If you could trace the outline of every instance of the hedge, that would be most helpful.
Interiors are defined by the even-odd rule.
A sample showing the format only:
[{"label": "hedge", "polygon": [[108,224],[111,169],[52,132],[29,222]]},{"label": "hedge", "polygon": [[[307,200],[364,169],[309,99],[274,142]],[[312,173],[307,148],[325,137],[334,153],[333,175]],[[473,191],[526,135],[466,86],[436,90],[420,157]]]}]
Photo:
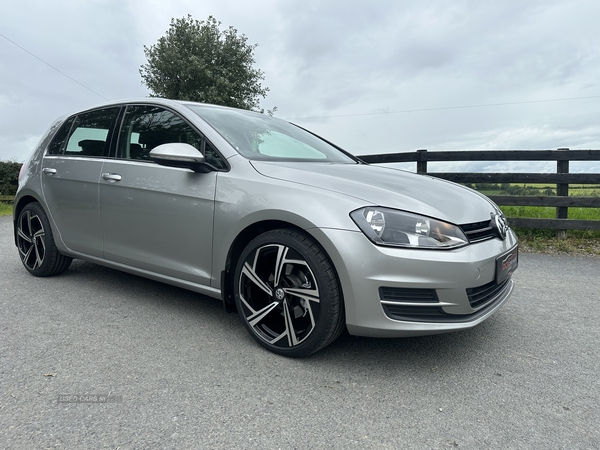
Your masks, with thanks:
[{"label": "hedge", "polygon": [[19,173],[22,163],[11,161],[0,161],[0,195],[15,195],[17,189],[18,183],[18,177]]}]

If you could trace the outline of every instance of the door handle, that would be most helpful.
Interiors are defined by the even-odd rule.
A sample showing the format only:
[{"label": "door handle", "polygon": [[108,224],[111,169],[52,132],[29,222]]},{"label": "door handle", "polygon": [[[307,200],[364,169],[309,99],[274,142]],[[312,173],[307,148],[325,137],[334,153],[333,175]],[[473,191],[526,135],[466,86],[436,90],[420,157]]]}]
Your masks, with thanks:
[{"label": "door handle", "polygon": [[52,168],[43,168],[43,173],[47,175],[54,175],[56,173],[56,169]]},{"label": "door handle", "polygon": [[121,175],[113,173],[102,173],[102,178],[108,182],[113,183],[119,181],[121,181],[122,178]]}]

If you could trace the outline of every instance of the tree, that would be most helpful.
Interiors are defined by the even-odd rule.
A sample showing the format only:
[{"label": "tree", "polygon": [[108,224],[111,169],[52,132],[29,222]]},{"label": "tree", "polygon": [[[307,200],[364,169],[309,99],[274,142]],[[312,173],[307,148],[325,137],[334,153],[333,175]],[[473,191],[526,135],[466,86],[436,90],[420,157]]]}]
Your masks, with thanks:
[{"label": "tree", "polygon": [[140,74],[144,83],[151,91],[150,96],[209,103],[251,110],[258,108],[260,97],[264,98],[269,89],[261,85],[260,81],[265,79],[263,72],[253,67],[255,62],[253,52],[257,45],[248,45],[246,35],[238,35],[237,29],[230,27],[222,32],[219,27],[221,23],[211,16],[205,21],[194,20],[189,16],[179,19],[172,19],[168,32],[150,47],[144,46],[144,51],[148,62],[140,67]]}]

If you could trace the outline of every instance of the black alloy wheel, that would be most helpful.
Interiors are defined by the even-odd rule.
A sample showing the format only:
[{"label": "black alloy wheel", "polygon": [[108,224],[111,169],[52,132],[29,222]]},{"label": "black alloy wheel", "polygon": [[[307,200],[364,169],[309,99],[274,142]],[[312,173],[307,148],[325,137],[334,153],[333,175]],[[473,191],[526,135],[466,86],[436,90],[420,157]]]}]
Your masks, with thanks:
[{"label": "black alloy wheel", "polygon": [[325,253],[308,235],[294,230],[281,229],[267,232],[259,236],[249,243],[238,261],[234,279],[235,300],[239,314],[253,337],[264,347],[273,352],[290,357],[302,357],[318,351],[336,339],[345,327],[341,290],[333,267]]},{"label": "black alloy wheel", "polygon": [[72,262],[72,258],[62,255],[56,247],[48,219],[43,209],[39,203],[32,202],[26,205],[20,213],[17,220],[16,240],[20,258],[26,269],[32,274],[39,277],[57,275],[66,271]]}]

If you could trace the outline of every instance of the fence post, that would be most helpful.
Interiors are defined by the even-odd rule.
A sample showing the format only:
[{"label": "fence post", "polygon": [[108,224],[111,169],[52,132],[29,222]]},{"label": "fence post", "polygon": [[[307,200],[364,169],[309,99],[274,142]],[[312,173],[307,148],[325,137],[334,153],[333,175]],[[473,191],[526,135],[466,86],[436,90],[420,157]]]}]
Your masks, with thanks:
[{"label": "fence post", "polygon": [[427,173],[427,150],[425,149],[419,149],[421,150],[417,150],[417,173]]},{"label": "fence post", "polygon": [[[560,160],[560,155],[557,159],[557,173],[569,173],[569,160]],[[563,183],[558,183],[556,193],[557,196],[569,196],[569,184]],[[568,219],[568,207],[556,207],[556,219]],[[567,230],[557,230],[557,239],[566,239],[567,235]],[[558,148],[557,151],[568,151],[570,148]]]}]

